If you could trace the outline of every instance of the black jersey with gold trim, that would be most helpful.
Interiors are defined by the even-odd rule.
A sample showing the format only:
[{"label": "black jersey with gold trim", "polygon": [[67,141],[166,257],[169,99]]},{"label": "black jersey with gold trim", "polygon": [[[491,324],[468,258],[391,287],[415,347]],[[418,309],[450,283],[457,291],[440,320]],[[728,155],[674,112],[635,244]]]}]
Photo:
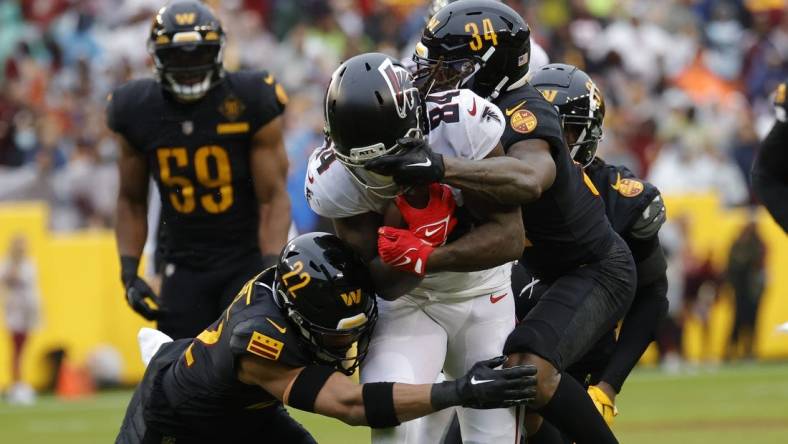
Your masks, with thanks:
[{"label": "black jersey with gold trim", "polygon": [[108,127],[126,139],[131,146],[145,155],[150,173],[159,187],[162,204],[162,218],[168,229],[168,244],[161,250],[166,252],[165,260],[199,269],[221,266],[258,249],[258,207],[250,166],[250,149],[252,137],[262,127],[284,112],[287,96],[273,76],[263,71],[228,73],[223,81],[199,100],[192,103],[179,102],[154,79],[133,80],[119,87],[110,95],[107,110]]},{"label": "black jersey with gold trim", "polygon": [[[145,382],[154,384],[154,393],[160,393],[145,400],[145,422],[160,432],[177,436],[202,435],[213,435],[217,427],[226,427],[238,433],[258,427],[255,417],[264,413],[264,409],[281,403],[276,398],[260,387],[244,384],[236,378],[236,363],[241,356],[251,355],[277,362],[285,366],[297,368],[312,364],[314,360],[303,345],[295,328],[287,320],[274,297],[273,285],[275,269],[269,268],[246,284],[220,318],[196,337],[183,343],[181,352],[164,365],[157,361],[159,354],[155,356],[145,377]],[[147,374],[157,368],[155,375]]]},{"label": "black jersey with gold trim", "polygon": [[608,250],[614,238],[615,234],[605,216],[603,204],[598,192],[580,166],[573,162],[563,139],[560,117],[554,107],[532,86],[527,83],[522,87],[501,94],[495,102],[505,115],[506,127],[501,142],[505,151],[517,142],[532,139],[543,139],[549,144],[556,167],[556,176],[553,184],[537,201],[524,205],[522,211],[527,240],[521,262],[537,275],[553,275],[572,268],[599,260]]},{"label": "black jersey with gold trim", "polygon": [[645,286],[665,276],[666,265],[657,234],[666,219],[666,209],[659,190],[649,182],[639,179],[627,167],[608,164],[597,157],[584,169],[600,193],[604,201],[607,217],[614,229],[625,240],[631,251],[637,267],[638,277],[638,286]]}]

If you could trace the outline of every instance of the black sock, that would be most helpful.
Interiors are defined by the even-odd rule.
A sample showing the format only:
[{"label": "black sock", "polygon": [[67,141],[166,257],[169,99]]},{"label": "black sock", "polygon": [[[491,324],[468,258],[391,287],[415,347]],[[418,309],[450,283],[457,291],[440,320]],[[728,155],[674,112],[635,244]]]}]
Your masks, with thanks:
[{"label": "black sock", "polygon": [[618,442],[610,429],[607,425],[584,388],[574,378],[563,372],[558,386],[552,398],[539,412],[543,417],[554,425],[577,444],[617,444]]},{"label": "black sock", "polygon": [[622,324],[615,350],[600,379],[612,386],[616,393],[620,392],[624,382],[654,337],[657,328],[667,311],[668,302],[665,296],[667,289],[667,281],[663,278],[643,288],[639,288],[634,301]]},{"label": "black sock", "polygon": [[541,425],[537,432],[528,436],[527,443],[530,444],[564,444],[570,442],[564,438],[559,430],[547,420],[543,420]]}]

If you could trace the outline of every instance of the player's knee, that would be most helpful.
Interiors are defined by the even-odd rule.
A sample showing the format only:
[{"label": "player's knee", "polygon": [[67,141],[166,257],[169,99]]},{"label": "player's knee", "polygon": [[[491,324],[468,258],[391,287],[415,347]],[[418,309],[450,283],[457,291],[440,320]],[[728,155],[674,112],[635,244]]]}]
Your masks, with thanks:
[{"label": "player's knee", "polygon": [[506,364],[507,366],[524,365],[534,365],[537,369],[537,391],[535,400],[531,406],[538,409],[547,404],[555,392],[560,381],[560,374],[552,364],[543,358],[532,353],[514,353],[510,355]]}]

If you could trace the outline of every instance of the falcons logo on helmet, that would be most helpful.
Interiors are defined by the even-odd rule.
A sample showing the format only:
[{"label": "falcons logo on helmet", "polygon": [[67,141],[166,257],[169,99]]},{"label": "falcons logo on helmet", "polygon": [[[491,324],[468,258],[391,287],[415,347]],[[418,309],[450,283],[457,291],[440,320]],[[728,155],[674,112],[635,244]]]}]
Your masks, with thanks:
[{"label": "falcons logo on helmet", "polygon": [[405,119],[408,115],[408,111],[413,109],[416,103],[415,95],[418,91],[412,84],[409,72],[401,66],[394,65],[391,60],[387,58],[378,68],[378,70],[384,78],[394,99],[397,112],[399,117]]}]

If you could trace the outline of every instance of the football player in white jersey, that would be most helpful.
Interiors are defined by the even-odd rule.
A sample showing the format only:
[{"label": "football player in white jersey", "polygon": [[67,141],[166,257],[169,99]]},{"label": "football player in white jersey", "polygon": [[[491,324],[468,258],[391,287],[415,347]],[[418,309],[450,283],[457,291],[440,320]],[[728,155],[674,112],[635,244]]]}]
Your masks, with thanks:
[{"label": "football player in white jersey", "polygon": [[[443,185],[432,185],[422,205],[402,196],[403,189],[390,178],[367,172],[362,165],[379,156],[405,150],[414,139],[426,138],[434,149],[448,156],[476,159],[502,155],[499,139],[503,131],[503,116],[496,106],[466,90],[449,90],[429,95],[422,101],[408,71],[386,54],[360,54],[341,65],[334,73],[326,97],[327,144],[311,155],[304,189],[312,210],[333,220],[338,236],[355,247],[370,266],[380,295],[379,318],[361,373],[361,381],[434,382],[442,369],[449,379],[463,374],[475,361],[499,355],[505,339],[514,326],[514,309],[510,283],[510,262],[520,255],[525,241],[519,209],[492,205],[472,194],[462,193]],[[461,409],[458,413],[465,443],[515,442],[520,432],[515,409],[477,410]],[[444,431],[431,428],[429,418],[373,432],[373,443],[437,443]],[[385,213],[395,203],[409,228],[383,227]]]}]

